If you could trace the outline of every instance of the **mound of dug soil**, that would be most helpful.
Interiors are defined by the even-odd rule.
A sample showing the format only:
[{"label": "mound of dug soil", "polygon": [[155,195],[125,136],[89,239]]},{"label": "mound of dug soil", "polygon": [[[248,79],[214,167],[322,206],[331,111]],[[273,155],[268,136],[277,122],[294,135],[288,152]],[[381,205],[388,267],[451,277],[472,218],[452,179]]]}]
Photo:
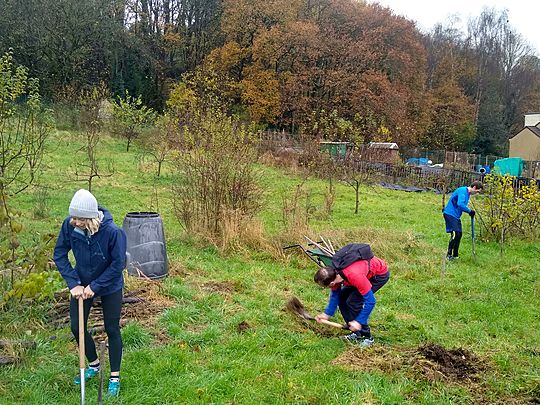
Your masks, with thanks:
[{"label": "mound of dug soil", "polygon": [[460,381],[465,379],[476,380],[479,372],[485,369],[484,363],[476,356],[471,352],[463,348],[459,348],[448,350],[437,344],[429,343],[418,348],[417,353],[424,357],[429,362],[420,362],[421,369],[431,376],[433,371],[437,372],[449,379],[456,381]]}]

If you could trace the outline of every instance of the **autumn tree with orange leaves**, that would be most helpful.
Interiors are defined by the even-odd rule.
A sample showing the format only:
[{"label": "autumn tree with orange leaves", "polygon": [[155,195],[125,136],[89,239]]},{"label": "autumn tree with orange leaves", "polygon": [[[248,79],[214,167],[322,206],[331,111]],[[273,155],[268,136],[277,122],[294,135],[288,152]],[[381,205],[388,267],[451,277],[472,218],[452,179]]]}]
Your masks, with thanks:
[{"label": "autumn tree with orange leaves", "polygon": [[[426,54],[420,36],[410,21],[392,14],[388,9],[347,0],[310,2],[277,0],[266,2],[239,0],[225,0],[221,27],[226,35],[226,44],[212,52],[209,58],[213,67],[238,84],[236,96],[251,119],[270,125],[276,124],[293,131],[313,127],[314,114],[322,117],[331,114],[346,127],[351,128],[349,133],[343,134],[344,138],[367,141],[377,139],[384,131],[385,137],[406,144],[416,143],[428,116],[424,108],[424,91]],[[321,137],[332,135],[315,131],[314,135]]]}]

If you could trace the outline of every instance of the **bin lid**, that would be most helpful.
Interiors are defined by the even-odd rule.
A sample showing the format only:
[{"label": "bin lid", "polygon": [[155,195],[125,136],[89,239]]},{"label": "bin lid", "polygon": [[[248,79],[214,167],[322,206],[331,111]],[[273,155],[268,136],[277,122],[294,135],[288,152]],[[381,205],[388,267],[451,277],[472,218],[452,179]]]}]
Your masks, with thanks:
[{"label": "bin lid", "polygon": [[130,212],[126,214],[126,217],[137,218],[144,218],[159,217],[159,214],[156,212]]}]

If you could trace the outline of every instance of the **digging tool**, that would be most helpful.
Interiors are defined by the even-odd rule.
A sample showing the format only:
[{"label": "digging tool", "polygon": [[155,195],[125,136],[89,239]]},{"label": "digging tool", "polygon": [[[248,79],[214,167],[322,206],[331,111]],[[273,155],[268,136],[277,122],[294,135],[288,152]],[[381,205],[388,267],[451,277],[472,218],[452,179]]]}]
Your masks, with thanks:
[{"label": "digging tool", "polygon": [[79,337],[79,354],[80,376],[81,398],[81,405],[85,405],[85,345],[84,322],[84,301],[82,295],[78,299],[78,315]]},{"label": "digging tool", "polygon": [[[292,297],[288,302],[286,307],[290,311],[294,313],[304,319],[309,320],[317,320],[306,311],[304,306],[298,298]],[[334,327],[342,329],[349,329],[349,326],[346,324],[342,324],[334,322],[327,320],[321,320],[320,323]]]},{"label": "digging tool", "polygon": [[472,216],[471,219],[471,228],[472,246],[472,252],[473,260],[476,261],[476,257],[475,240],[475,225],[474,216]]},{"label": "digging tool", "polygon": [[100,366],[99,375],[99,382],[98,401],[98,405],[102,405],[103,388],[104,384],[104,374],[103,369],[104,363],[104,359],[105,345],[106,347],[105,341],[101,341],[99,345],[99,357],[101,368]]}]

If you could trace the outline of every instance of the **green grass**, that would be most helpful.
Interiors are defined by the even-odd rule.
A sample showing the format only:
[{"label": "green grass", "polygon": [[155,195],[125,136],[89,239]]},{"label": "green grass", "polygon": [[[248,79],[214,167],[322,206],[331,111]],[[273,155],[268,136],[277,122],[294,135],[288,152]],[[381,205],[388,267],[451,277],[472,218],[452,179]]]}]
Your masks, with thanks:
[{"label": "green grass", "polygon": [[[284,260],[274,261],[268,253],[252,251],[225,255],[186,236],[172,214],[171,189],[174,178],[166,164],[162,178],[154,179],[154,168],[141,169],[136,160],[136,147],[127,154],[124,142],[106,137],[99,152],[114,161],[115,175],[95,180],[93,191],[99,202],[110,210],[119,226],[127,212],[158,209],[163,219],[170,263],[184,271],[163,281],[163,291],[176,303],[163,311],[155,327],[131,321],[122,331],[125,345],[120,398],[106,403],[143,404],[218,404],[293,403],[297,404],[360,403],[404,404],[501,403],[514,399],[519,404],[540,396],[540,319],[539,242],[512,241],[501,258],[497,244],[477,242],[478,262],[472,261],[466,217],[461,260],[448,264],[443,275],[441,264],[447,241],[440,209],[441,197],[431,193],[403,193],[374,186],[361,188],[360,215],[354,215],[354,190],[339,184],[334,209],[329,218],[321,213],[325,182],[311,179],[305,183],[317,208],[311,225],[317,234],[330,235],[344,242],[371,242],[376,254],[388,261],[393,278],[380,292],[370,323],[379,346],[389,353],[411,350],[431,341],[448,348],[466,347],[489,367],[475,384],[423,378],[408,365],[392,370],[381,367],[346,367],[333,360],[349,355],[361,358],[357,363],[374,361],[378,351],[356,349],[336,339],[340,331],[302,322],[283,310],[289,296],[298,296],[312,314],[324,308],[328,294],[311,281],[316,266],[297,252]],[[0,366],[0,404],[65,404],[78,402],[79,389],[71,383],[78,370],[77,348],[71,340],[60,338],[51,341],[50,335],[69,335],[68,329],[56,331],[44,322],[44,305],[27,306],[1,313],[0,334],[4,338],[36,339],[38,347],[22,352],[22,360],[18,365]],[[81,143],[78,135],[60,131],[51,142],[41,183],[49,188],[50,216],[37,220],[31,216],[35,202],[32,193],[18,196],[14,201],[25,213],[26,244],[35,232],[57,232],[74,191],[84,185],[74,181],[73,168]],[[260,165],[261,183],[266,188],[264,208],[260,218],[268,234],[277,235],[281,230],[281,202],[301,181],[300,177]],[[87,390],[87,403],[96,403],[97,381],[90,381]],[[210,283],[227,283],[227,291],[214,291],[202,287]],[[168,337],[164,341],[153,338],[158,328]],[[238,329],[243,322],[248,328]]]}]

